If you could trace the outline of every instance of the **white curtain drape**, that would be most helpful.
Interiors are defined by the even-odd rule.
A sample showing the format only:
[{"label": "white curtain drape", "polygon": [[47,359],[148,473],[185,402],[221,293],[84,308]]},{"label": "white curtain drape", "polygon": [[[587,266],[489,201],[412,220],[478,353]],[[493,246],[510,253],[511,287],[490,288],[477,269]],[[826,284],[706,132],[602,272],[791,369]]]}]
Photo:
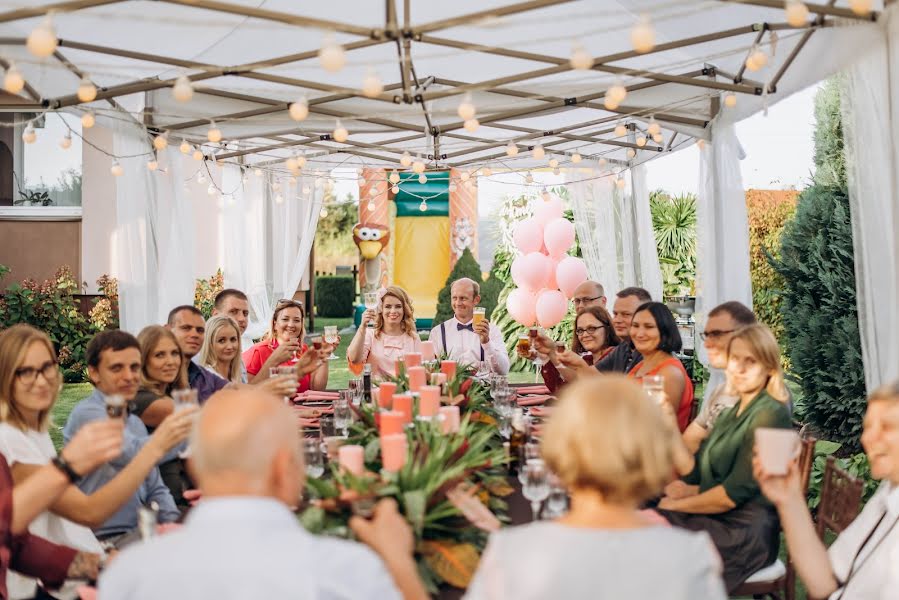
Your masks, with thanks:
[{"label": "white curtain drape", "polygon": [[275,304],[280,298],[292,298],[306,272],[325,191],[323,182],[310,175],[300,176],[295,184],[288,179],[276,179],[270,173],[259,176],[251,175],[245,178],[239,167],[230,165],[223,168],[222,190],[231,193],[225,197],[223,212],[223,225],[225,244],[223,271],[225,286],[242,290],[248,295],[251,310],[250,323],[244,342],[245,348],[251,340],[260,338],[268,328]]},{"label": "white curtain drape", "polygon": [[[748,219],[740,163],[745,154],[736,135],[734,124],[723,120],[721,114],[711,126],[711,142],[705,144],[701,152],[697,213],[697,251],[696,326],[702,331],[708,311],[724,301],[736,300],[752,308],[752,292],[750,274]],[[699,353],[702,363],[708,364],[704,347],[699,344]]]},{"label": "white curtain drape", "polygon": [[152,172],[146,168],[150,146],[144,128],[124,115],[113,122],[114,154],[128,158],[118,159],[124,173],[116,179],[116,214],[114,272],[119,282],[120,327],[135,334],[147,325],[164,323],[169,310],[180,304],[192,304],[194,295],[193,266],[193,216],[184,196],[183,179],[180,157],[172,149],[159,153],[160,170]]},{"label": "white curtain drape", "polygon": [[578,175],[568,184],[578,238],[590,278],[603,284],[607,298],[612,298],[617,291],[627,286],[638,286],[646,288],[654,298],[661,298],[662,281],[649,210],[648,192],[646,187],[644,167],[640,166],[631,170],[631,190],[619,190],[611,177],[582,181]]},{"label": "white curtain drape", "polygon": [[847,82],[842,101],[844,134],[853,234],[858,316],[866,385],[869,392],[881,384],[893,381],[899,376],[899,257],[896,238],[899,233],[899,86],[899,13],[895,5],[884,12],[879,22],[880,34],[869,37],[867,54],[846,71]]}]

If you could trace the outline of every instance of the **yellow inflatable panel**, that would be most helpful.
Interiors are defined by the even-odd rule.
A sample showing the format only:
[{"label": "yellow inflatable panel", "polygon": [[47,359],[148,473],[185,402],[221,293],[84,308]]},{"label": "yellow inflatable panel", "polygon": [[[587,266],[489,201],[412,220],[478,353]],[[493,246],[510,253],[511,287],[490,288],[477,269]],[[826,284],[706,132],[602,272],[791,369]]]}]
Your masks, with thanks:
[{"label": "yellow inflatable panel", "polygon": [[394,261],[393,280],[394,284],[406,290],[412,298],[416,318],[432,318],[436,315],[437,298],[450,272],[450,233],[449,219],[446,215],[433,217],[396,217],[392,240],[394,247]]}]

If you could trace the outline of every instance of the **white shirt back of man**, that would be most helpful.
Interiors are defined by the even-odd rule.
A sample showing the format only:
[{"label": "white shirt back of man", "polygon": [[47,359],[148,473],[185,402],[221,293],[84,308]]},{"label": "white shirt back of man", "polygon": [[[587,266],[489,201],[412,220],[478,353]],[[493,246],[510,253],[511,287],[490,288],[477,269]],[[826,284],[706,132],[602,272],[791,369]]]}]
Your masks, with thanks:
[{"label": "white shirt back of man", "polygon": [[162,598],[189,598],[193,600],[242,600],[254,598],[335,599],[365,598],[398,600],[401,596],[382,561],[367,546],[342,540],[313,535],[304,530],[295,517],[283,504],[273,499],[254,497],[205,498],[190,513],[183,528],[163,535],[146,543],[129,547],[113,560],[99,581],[99,596],[105,600],[158,600]]}]

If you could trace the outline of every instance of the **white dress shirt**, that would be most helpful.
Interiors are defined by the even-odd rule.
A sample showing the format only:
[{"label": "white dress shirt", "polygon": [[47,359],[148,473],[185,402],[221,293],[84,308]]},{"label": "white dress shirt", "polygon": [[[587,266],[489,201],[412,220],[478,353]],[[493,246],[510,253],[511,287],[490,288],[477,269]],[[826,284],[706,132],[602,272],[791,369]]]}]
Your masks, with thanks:
[{"label": "white dress shirt", "polygon": [[481,352],[482,348],[484,358],[493,372],[504,375],[508,374],[510,367],[510,360],[500,329],[494,324],[489,324],[489,340],[487,344],[481,344],[480,337],[472,331],[458,329],[458,325],[468,325],[473,322],[462,323],[454,317],[444,322],[446,337],[444,346],[440,323],[431,330],[429,341],[433,342],[436,354],[445,353],[452,359],[462,364],[475,364],[481,360]]},{"label": "white dress shirt", "polygon": [[187,598],[191,600],[298,599],[397,599],[401,596],[382,561],[364,545],[343,540],[309,534],[298,522],[296,517],[281,503],[271,498],[253,497],[204,498],[190,513],[183,528],[160,536],[148,542],[127,547],[110,565],[99,580],[99,597],[105,600],[159,600],[165,598]]},{"label": "white dress shirt", "polygon": [[[831,594],[831,600],[883,600],[899,598],[899,521],[899,487],[884,481],[875,494],[868,502],[860,514],[829,548],[828,552],[833,572],[839,582],[844,583],[844,587]],[[861,547],[871,533],[866,545]]]}]

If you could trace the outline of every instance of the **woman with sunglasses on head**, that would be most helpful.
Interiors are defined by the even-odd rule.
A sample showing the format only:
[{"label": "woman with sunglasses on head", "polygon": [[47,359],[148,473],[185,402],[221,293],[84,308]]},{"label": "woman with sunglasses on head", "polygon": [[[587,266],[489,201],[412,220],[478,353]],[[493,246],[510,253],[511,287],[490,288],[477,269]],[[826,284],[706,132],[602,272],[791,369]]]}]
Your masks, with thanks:
[{"label": "woman with sunglasses on head", "polygon": [[297,393],[302,393],[309,390],[325,390],[328,382],[328,363],[325,359],[330,353],[333,347],[322,343],[322,349],[309,351],[309,346],[304,342],[305,332],[305,311],[301,303],[285,299],[278,302],[273,313],[269,331],[266,338],[249,348],[243,355],[250,383],[257,384],[270,377],[270,369],[279,366],[296,366],[298,381]]}]

